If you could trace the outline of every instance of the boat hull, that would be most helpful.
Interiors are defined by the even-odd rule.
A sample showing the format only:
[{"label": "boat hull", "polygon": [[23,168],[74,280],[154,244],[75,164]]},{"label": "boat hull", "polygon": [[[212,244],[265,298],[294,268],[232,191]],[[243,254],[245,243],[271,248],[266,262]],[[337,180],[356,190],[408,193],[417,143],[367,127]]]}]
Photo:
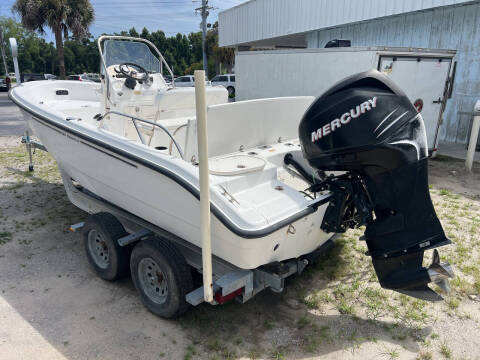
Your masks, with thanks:
[{"label": "boat hull", "polygon": [[[49,121],[22,109],[25,118],[33,132],[43,143],[62,169],[85,188],[111,203],[164,229],[197,246],[201,246],[200,229],[200,208],[198,199],[173,179],[144,164],[138,162],[115,151],[115,145],[90,140],[69,131],[64,125],[59,127],[55,126],[55,120]],[[333,235],[324,233],[319,229],[327,204],[325,203],[315,211],[287,224],[279,225],[277,230],[266,234],[252,232],[244,234],[233,231],[215,216],[212,216],[212,252],[217,256],[240,268],[252,269],[268,263],[294,258],[310,253],[327,241]]]}]

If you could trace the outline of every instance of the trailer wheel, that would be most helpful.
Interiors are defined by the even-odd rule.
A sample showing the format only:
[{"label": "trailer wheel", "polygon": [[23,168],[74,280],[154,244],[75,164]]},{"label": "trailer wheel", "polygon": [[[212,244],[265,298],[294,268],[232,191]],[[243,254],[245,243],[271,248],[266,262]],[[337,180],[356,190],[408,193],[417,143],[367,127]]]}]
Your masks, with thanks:
[{"label": "trailer wheel", "polygon": [[189,305],[185,299],[186,295],[192,290],[193,284],[190,269],[181,253],[174,245],[167,241],[153,236],[151,239],[142,241],[137,244],[133,250],[130,261],[130,269],[133,282],[144,304],[150,311],[159,316],[165,318],[174,318],[180,316],[188,309]]},{"label": "trailer wheel", "polygon": [[231,86],[228,86],[227,89],[229,97],[233,98],[234,96],[235,98],[235,88]]},{"label": "trailer wheel", "polygon": [[116,241],[127,234],[123,226],[112,214],[106,213],[98,213],[89,216],[85,224],[83,233],[85,249],[89,262],[98,276],[105,280],[112,281],[123,277],[127,275],[129,270],[129,261],[130,251],[129,247],[121,247]]}]

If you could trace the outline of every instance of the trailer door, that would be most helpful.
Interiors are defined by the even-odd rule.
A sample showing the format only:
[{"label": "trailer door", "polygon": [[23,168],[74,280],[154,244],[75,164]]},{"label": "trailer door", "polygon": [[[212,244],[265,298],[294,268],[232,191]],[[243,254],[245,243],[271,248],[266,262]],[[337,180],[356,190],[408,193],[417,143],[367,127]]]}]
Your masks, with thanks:
[{"label": "trailer door", "polygon": [[411,101],[417,108],[421,106],[421,113],[425,123],[428,145],[430,152],[436,150],[437,137],[442,114],[446,100],[445,90],[450,70],[452,59],[450,58],[405,57],[387,56],[380,56],[379,61],[379,70],[390,77],[404,91]]}]

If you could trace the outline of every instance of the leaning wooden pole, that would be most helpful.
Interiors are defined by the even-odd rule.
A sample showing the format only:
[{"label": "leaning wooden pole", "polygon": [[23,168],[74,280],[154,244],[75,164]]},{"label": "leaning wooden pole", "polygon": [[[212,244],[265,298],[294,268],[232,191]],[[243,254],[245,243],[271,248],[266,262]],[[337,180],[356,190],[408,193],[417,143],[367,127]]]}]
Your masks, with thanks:
[{"label": "leaning wooden pole", "polygon": [[206,100],[205,71],[201,70],[194,71],[195,81],[196,115],[197,123],[198,149],[199,158],[200,190],[201,226],[202,252],[203,276],[204,298],[205,302],[213,302],[212,260],[211,239],[210,197],[209,180],[208,153],[207,115]]}]

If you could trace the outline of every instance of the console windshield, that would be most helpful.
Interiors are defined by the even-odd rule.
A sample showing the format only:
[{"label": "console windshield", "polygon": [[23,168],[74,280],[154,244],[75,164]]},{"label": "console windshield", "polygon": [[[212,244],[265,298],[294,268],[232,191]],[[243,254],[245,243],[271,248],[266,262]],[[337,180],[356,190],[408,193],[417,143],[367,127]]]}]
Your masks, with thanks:
[{"label": "console windshield", "polygon": [[151,51],[147,44],[140,42],[116,40],[106,40],[104,44],[104,50],[103,50],[105,62],[107,68],[112,65],[118,65],[124,63],[134,63],[139,65],[146,69],[150,73],[161,73],[162,69],[161,62]]}]

